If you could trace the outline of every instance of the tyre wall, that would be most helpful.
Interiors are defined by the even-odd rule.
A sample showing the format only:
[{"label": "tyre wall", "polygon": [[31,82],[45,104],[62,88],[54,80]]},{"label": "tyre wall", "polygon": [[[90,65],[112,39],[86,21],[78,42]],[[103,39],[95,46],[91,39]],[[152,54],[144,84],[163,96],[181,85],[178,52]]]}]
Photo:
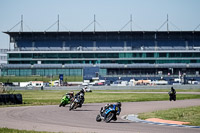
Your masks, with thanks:
[{"label": "tyre wall", "polygon": [[22,104],[23,99],[22,101],[22,95],[20,94],[0,94],[0,105],[5,104]]}]

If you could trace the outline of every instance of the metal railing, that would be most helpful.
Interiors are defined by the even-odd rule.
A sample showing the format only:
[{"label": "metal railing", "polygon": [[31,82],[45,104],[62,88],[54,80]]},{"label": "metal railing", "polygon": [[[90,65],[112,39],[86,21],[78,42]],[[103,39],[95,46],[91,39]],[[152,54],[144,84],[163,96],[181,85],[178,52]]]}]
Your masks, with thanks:
[{"label": "metal railing", "polygon": [[71,47],[73,48],[67,47],[49,47],[39,48],[33,47],[35,48],[29,47],[23,47],[19,48],[11,49],[8,51],[167,51],[165,50],[174,51],[200,51],[200,49],[198,49],[191,47],[188,48],[184,47],[143,47],[139,48],[139,47],[137,48],[125,47],[81,47],[83,48],[75,47]]}]

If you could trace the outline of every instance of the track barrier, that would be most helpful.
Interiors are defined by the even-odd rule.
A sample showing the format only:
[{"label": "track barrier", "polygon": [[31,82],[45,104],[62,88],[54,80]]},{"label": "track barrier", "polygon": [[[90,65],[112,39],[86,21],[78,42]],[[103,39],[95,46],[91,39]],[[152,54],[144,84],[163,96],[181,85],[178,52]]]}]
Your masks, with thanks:
[{"label": "track barrier", "polygon": [[22,95],[20,94],[0,94],[0,105],[9,104],[22,104],[23,99],[22,101]]}]

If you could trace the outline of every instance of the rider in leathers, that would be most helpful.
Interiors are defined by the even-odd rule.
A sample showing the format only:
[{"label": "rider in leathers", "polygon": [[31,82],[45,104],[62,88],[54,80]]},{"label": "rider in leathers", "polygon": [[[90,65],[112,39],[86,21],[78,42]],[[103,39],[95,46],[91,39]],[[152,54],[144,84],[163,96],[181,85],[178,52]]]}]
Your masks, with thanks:
[{"label": "rider in leathers", "polygon": [[79,107],[82,107],[82,105],[84,102],[84,95],[87,87],[85,87],[81,89],[75,96],[75,98],[79,97],[80,98],[80,102],[81,102],[79,105]]},{"label": "rider in leathers", "polygon": [[[114,106],[112,105],[114,104],[106,104],[105,106],[101,108],[101,114],[104,114],[104,111],[110,107]],[[115,104],[119,109],[117,113],[119,113],[121,112],[121,102],[118,102]],[[115,114],[114,119],[116,122],[117,118]],[[107,116],[102,116],[105,117]],[[120,114],[117,114],[118,115]]]}]

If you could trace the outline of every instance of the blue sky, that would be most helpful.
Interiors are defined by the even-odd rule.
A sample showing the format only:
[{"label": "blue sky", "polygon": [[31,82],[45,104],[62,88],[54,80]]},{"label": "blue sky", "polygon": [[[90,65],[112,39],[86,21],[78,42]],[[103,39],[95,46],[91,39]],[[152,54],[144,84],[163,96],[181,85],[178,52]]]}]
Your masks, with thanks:
[{"label": "blue sky", "polygon": [[[59,13],[60,21],[60,30],[81,31],[88,25],[92,22],[95,13],[96,19],[101,26],[97,25],[96,30],[118,31],[128,22],[130,18],[130,14],[132,14],[133,22],[133,30],[141,30],[154,31],[158,29],[164,22],[166,19],[168,13],[169,17],[169,30],[177,30],[173,24],[182,30],[194,30],[200,23],[200,0],[0,0],[0,48],[9,48],[9,36],[1,32],[4,31],[8,31],[16,24],[20,21],[22,14],[24,19],[24,31],[44,31],[55,22],[57,21],[57,16]],[[19,31],[21,25],[19,25],[11,31]],[[56,31],[58,27],[55,26],[50,29],[50,31]],[[130,30],[129,25],[122,30]],[[93,25],[86,30],[93,30]],[[160,30],[166,30],[166,26],[165,26]]]}]

